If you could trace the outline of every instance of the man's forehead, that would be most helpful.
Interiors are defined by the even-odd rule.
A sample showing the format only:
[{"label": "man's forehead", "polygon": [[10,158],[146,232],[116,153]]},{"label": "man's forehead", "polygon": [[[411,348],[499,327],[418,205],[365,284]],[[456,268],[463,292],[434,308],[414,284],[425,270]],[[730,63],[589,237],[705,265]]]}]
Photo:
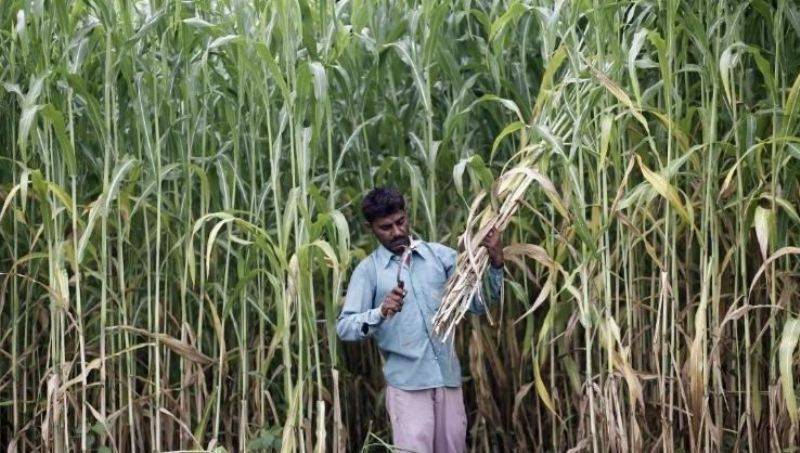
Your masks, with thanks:
[{"label": "man's forehead", "polygon": [[380,218],[375,221],[376,225],[392,224],[406,215],[405,211],[402,210],[397,212]]}]

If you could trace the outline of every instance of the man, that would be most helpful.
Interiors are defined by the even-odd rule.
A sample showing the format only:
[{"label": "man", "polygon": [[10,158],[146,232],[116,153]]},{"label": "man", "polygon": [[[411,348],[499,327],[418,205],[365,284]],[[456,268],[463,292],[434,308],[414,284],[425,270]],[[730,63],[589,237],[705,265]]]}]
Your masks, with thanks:
[{"label": "man", "polygon": [[[410,246],[409,229],[403,196],[393,188],[376,188],[368,193],[362,203],[362,211],[368,227],[381,244],[356,267],[350,281],[344,306],[337,323],[338,336],[346,342],[374,338],[385,360],[384,373],[387,382],[386,403],[392,427],[394,446],[406,451],[444,453],[465,451],[467,423],[461,387],[461,370],[451,342],[445,342],[434,335],[431,322],[440,304],[446,282],[455,270],[457,252],[443,244],[415,241],[411,257],[400,269],[402,283],[398,284],[398,269],[403,252]],[[489,289],[493,300],[498,299],[503,275],[503,254],[498,233],[492,231],[483,243],[489,253],[491,265],[488,273]],[[479,296],[471,302],[470,311],[479,314],[485,313],[486,307]]]}]

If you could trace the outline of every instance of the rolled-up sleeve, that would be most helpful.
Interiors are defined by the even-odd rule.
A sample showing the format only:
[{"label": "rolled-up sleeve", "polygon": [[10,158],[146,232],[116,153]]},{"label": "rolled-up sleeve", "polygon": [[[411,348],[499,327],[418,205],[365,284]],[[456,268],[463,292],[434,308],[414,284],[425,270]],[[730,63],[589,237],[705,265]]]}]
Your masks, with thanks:
[{"label": "rolled-up sleeve", "polygon": [[380,314],[380,307],[373,308],[376,280],[369,268],[369,264],[366,259],[358,265],[352,275],[347,291],[343,308],[337,320],[337,333],[342,341],[358,341],[371,337],[379,327],[383,320]]},{"label": "rolled-up sleeve", "polygon": [[[500,298],[504,271],[503,267],[495,267],[489,264],[487,272],[485,274],[484,284],[488,285],[488,291],[490,299],[488,305],[491,305],[498,302]],[[455,270],[458,253],[454,249],[444,246],[440,246],[437,250],[437,254],[444,265],[448,280]],[[484,303],[481,291],[478,291],[470,302],[469,311],[475,314],[485,314],[486,310],[487,304]]]}]

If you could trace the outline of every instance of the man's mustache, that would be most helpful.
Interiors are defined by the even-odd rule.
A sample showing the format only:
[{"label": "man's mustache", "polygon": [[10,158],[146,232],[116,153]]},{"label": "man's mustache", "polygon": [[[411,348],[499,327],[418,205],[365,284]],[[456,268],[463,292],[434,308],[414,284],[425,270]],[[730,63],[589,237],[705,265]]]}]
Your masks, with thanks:
[{"label": "man's mustache", "polygon": [[391,241],[391,244],[396,246],[403,245],[408,245],[410,242],[408,237],[404,236],[399,238],[398,238]]}]

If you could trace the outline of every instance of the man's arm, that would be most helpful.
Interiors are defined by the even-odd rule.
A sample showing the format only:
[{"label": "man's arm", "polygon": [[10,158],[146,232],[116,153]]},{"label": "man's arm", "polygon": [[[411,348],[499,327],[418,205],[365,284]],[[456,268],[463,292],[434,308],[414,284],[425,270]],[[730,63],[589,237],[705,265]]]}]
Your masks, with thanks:
[{"label": "man's arm", "polygon": [[[489,256],[489,267],[486,276],[485,283],[488,279],[488,285],[490,297],[489,304],[493,304],[499,302],[501,294],[503,276],[504,264],[503,246],[501,241],[502,233],[493,228],[482,242],[486,249]],[[477,314],[485,314],[487,306],[476,296],[471,302],[470,311]]]},{"label": "man's arm", "polygon": [[350,280],[345,299],[344,306],[337,320],[337,333],[342,341],[359,341],[372,336],[383,320],[380,307],[372,307],[376,285],[375,277],[369,270],[369,262],[365,260],[357,266]]},{"label": "man's arm", "polygon": [[504,266],[496,267],[491,263],[490,263],[484,282],[488,284],[490,298],[487,304],[483,304],[482,297],[480,300],[477,295],[471,300],[469,311],[476,314],[485,314],[486,312],[487,305],[493,305],[499,302],[501,293],[502,282],[504,274]]},{"label": "man's arm", "polygon": [[[494,256],[495,260],[490,259],[490,263],[484,282],[488,284],[488,291],[491,299],[485,304],[480,293],[476,293],[470,303],[469,311],[475,314],[485,314],[487,306],[499,302],[504,272],[503,263],[502,248],[499,244],[499,234],[497,238],[497,244],[493,247],[500,247],[500,256]],[[458,253],[453,248],[442,245],[438,248],[440,259],[444,265],[447,279],[449,279],[455,271],[455,267]],[[499,266],[494,265],[498,262]]]},{"label": "man's arm", "polygon": [[375,292],[375,280],[368,267],[369,263],[365,260],[359,264],[350,279],[342,310],[336,323],[336,332],[343,341],[358,341],[370,337],[383,321],[380,311],[380,307],[372,308],[372,302]]}]

